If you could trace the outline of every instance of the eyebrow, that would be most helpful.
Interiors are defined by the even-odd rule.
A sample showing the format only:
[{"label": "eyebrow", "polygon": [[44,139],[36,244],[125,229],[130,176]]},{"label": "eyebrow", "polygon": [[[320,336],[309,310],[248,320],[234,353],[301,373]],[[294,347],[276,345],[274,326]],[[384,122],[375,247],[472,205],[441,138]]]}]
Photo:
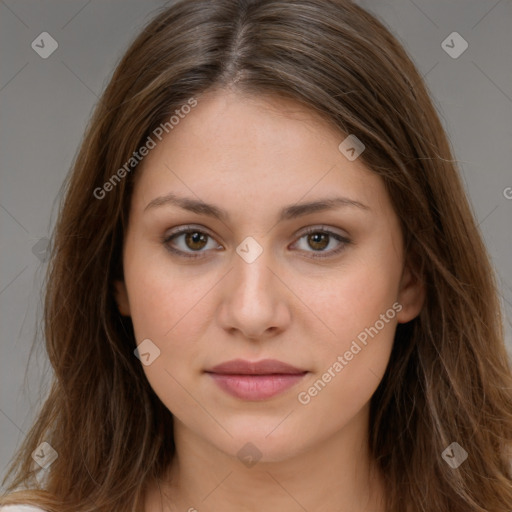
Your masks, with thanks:
[{"label": "eyebrow", "polygon": [[[347,206],[351,207],[355,207],[364,211],[370,211],[370,208],[362,203],[345,197],[332,197],[305,203],[299,203],[287,206],[282,209],[279,214],[278,221],[284,221],[314,213]],[[210,216],[223,221],[228,221],[230,217],[227,211],[215,205],[197,199],[177,196],[173,193],[166,194],[168,195],[158,197],[149,202],[144,209],[144,212],[150,209],[166,205],[174,205],[197,214]]]}]

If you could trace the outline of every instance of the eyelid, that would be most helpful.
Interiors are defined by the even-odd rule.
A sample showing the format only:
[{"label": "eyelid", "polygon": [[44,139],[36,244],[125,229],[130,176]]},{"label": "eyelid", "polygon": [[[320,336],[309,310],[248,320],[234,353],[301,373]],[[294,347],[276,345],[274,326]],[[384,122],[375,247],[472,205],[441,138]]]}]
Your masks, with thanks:
[{"label": "eyelid", "polygon": [[301,237],[307,234],[319,232],[325,232],[331,234],[335,234],[341,237],[344,237],[348,239],[348,235],[334,230],[339,228],[336,228],[325,225],[314,225],[303,229],[298,232],[295,236]]},{"label": "eyelid", "polygon": [[215,238],[209,229],[201,225],[189,224],[184,224],[186,225],[181,225],[174,228],[171,228],[165,231],[163,238],[168,238],[184,233],[194,231],[200,232],[206,234],[212,238]]}]

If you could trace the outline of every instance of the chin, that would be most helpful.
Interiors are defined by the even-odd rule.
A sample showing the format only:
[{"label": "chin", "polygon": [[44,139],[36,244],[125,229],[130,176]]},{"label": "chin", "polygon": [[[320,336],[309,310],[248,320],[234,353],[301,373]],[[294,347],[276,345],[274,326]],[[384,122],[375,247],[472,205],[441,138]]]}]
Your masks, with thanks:
[{"label": "chin", "polygon": [[[301,452],[306,450],[308,444],[315,440],[309,439],[298,439],[291,434],[293,433],[281,426],[276,428],[279,422],[277,423],[254,426],[249,430],[244,428],[227,428],[233,437],[223,436],[222,442],[218,443],[218,438],[214,444],[222,451],[230,456],[238,458],[243,463],[246,458],[261,463],[265,462],[272,463],[285,461],[294,457]],[[252,467],[251,462],[249,462],[248,467]]]}]

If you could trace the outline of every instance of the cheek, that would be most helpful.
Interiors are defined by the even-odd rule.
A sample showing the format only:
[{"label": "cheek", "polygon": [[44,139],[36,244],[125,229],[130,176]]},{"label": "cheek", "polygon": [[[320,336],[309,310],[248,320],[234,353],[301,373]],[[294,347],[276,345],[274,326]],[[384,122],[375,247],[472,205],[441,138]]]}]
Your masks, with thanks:
[{"label": "cheek", "polygon": [[[316,423],[320,429],[323,421],[338,425],[348,420],[369,400],[380,382],[387,366],[393,344],[396,327],[396,315],[399,305],[395,304],[400,271],[400,262],[392,250],[385,251],[381,249],[360,254],[356,260],[351,261],[332,278],[323,283],[317,283],[309,295],[311,308],[328,328],[314,348],[321,362],[315,369],[317,373],[300,389],[307,394],[302,402],[317,419]],[[338,417],[329,416],[333,411],[338,411]]]},{"label": "cheek", "polygon": [[143,365],[143,370],[150,385],[163,404],[176,416],[189,415],[197,405],[186,390],[190,388],[189,382],[195,373],[199,375],[202,358],[201,345],[197,340],[201,339],[205,322],[200,320],[208,317],[205,308],[207,303],[203,288],[177,272],[171,274],[164,262],[142,257],[131,261],[125,268],[125,276],[130,302],[131,314],[137,345],[148,338],[158,349],[158,356],[148,365]]},{"label": "cheek", "polygon": [[[313,436],[323,436],[327,433],[335,433],[351,422],[368,403],[382,379],[390,355],[392,344],[393,335],[389,332],[382,331],[365,345],[358,343],[358,348],[351,344],[332,356],[323,371],[318,374],[300,389],[297,399],[308,419],[308,435]],[[350,361],[347,357],[347,352],[352,353]],[[343,361],[339,360],[340,355]]]},{"label": "cheek", "polygon": [[[327,426],[333,432],[340,428],[353,418],[370,399],[381,381],[387,366],[392,349],[396,327],[396,310],[392,307],[394,303],[393,287],[380,282],[378,286],[370,286],[369,282],[348,279],[339,283],[339,292],[335,295],[325,295],[326,303],[322,310],[322,318],[335,334],[329,334],[323,337],[323,342],[316,345],[315,352],[321,362],[317,365],[315,374],[298,391],[303,393],[297,397],[298,402],[305,407],[309,418],[313,418],[310,435],[317,431],[319,436]],[[360,282],[364,282],[368,287],[359,287]]]},{"label": "cheek", "polygon": [[367,327],[371,326],[392,306],[396,299],[399,276],[399,268],[396,262],[385,262],[370,255],[366,257],[361,257],[323,279],[317,279],[308,283],[308,287],[301,290],[301,296],[306,297],[305,301],[315,315],[323,324],[326,329],[326,340],[336,344],[335,349],[341,349]]},{"label": "cheek", "polygon": [[193,373],[199,372],[202,361],[201,346],[198,341],[203,337],[207,315],[205,308],[207,304],[204,288],[178,271],[170,272],[170,265],[157,258],[145,257],[142,252],[140,257],[136,254],[125,266],[125,277],[129,298],[131,315],[137,346],[147,339],[152,340],[150,345],[158,356],[148,365],[144,365],[143,369],[151,386],[166,406],[174,412],[176,404],[189,402],[190,397],[185,393],[179,383],[186,383]]},{"label": "cheek", "polygon": [[133,256],[125,265],[125,277],[129,298],[131,315],[137,340],[147,337],[158,339],[164,344],[168,344],[173,340],[184,339],[185,332],[188,338],[194,337],[194,332],[189,329],[198,329],[202,326],[200,319],[208,317],[205,308],[207,301],[205,296],[209,290],[215,286],[216,280],[214,276],[205,273],[201,276],[193,276],[190,268],[171,264],[165,253],[156,255],[153,247],[153,254],[149,251],[141,251]]}]

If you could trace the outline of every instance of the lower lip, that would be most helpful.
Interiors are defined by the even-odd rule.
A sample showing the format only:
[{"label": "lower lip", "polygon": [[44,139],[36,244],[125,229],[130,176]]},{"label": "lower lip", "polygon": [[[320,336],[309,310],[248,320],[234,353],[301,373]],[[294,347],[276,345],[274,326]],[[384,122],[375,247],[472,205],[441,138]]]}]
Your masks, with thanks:
[{"label": "lower lip", "polygon": [[232,396],[245,400],[264,400],[270,398],[283,392],[290,388],[303,379],[307,372],[297,374],[280,374],[258,375],[240,375],[209,373],[219,387]]}]

